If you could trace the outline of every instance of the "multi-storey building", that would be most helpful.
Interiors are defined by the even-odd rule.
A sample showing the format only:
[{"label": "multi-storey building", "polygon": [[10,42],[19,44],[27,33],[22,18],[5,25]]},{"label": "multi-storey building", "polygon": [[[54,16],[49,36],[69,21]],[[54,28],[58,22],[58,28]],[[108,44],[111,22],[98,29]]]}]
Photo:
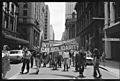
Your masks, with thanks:
[{"label": "multi-storey building", "polygon": [[54,32],[53,27],[54,26],[50,25],[49,36],[49,40],[54,40]]},{"label": "multi-storey building", "polygon": [[66,8],[65,12],[66,10],[65,15],[66,20],[65,24],[66,36],[67,36],[66,39],[68,40],[76,37],[76,14],[74,9],[76,2],[67,2],[66,4]]},{"label": "multi-storey building", "polygon": [[87,50],[90,49],[90,50],[96,47],[100,49],[102,49],[103,45],[104,45],[102,41],[102,39],[104,36],[103,32],[104,22],[103,20],[94,20],[93,17],[98,17],[103,18],[104,16],[104,2],[100,1],[102,2],[80,2],[76,4],[75,9],[77,13],[76,29],[77,31],[76,30],[76,35],[79,39],[79,47],[83,47]]},{"label": "multi-storey building", "polygon": [[[107,41],[102,40],[107,38],[120,38],[120,30],[119,25],[120,27],[119,21],[120,11],[119,13],[120,6],[120,2],[118,1],[116,2],[106,2],[108,3],[100,2],[80,2],[76,4],[75,9],[77,12],[77,19],[76,23],[77,27],[76,29],[77,29],[76,33],[77,32],[76,36],[79,37],[79,41],[80,47],[85,47],[85,49],[92,49],[96,47],[99,48],[101,53],[104,51],[105,51],[106,57],[108,59],[119,60],[118,57],[120,57],[119,55],[120,51],[120,41],[116,41],[113,39],[113,41],[111,40],[105,40]],[[115,11],[114,9],[115,7]]]},{"label": "multi-storey building", "polygon": [[104,29],[105,33],[104,32],[105,38],[106,39],[107,39],[105,42],[105,52],[108,58],[112,59],[113,60],[120,61],[120,54],[119,56],[120,52],[120,1],[118,0],[119,1],[111,2],[105,2],[104,5],[105,10],[104,8],[105,14],[105,25]]},{"label": "multi-storey building", "polygon": [[48,5],[45,5],[45,22],[44,35],[44,40],[47,40],[45,39],[49,40],[49,36],[50,24],[50,13]]},{"label": "multi-storey building", "polygon": [[74,11],[74,9],[76,2],[66,2],[65,9],[65,19],[71,19],[72,18],[72,14]]},{"label": "multi-storey building", "polygon": [[18,20],[17,22],[18,12],[18,7],[19,7],[17,2],[3,2],[2,9],[2,29],[3,43],[1,44],[7,44],[10,48],[11,49],[17,49],[19,45],[24,44],[22,45],[26,45],[30,42],[24,39],[23,38],[20,34],[21,33],[17,32],[18,26],[17,28],[17,24]]},{"label": "multi-storey building", "polygon": [[41,37],[42,32],[41,32],[44,27],[44,10],[45,12],[44,7],[44,2],[36,2],[38,3],[34,2],[21,2],[17,3],[19,4],[19,11],[18,26],[18,32],[22,33],[21,34],[21,36],[25,37],[23,38],[29,41],[30,43],[29,42],[29,47],[32,49],[34,49],[34,47],[39,47],[41,43],[40,44],[41,40],[42,35]]}]

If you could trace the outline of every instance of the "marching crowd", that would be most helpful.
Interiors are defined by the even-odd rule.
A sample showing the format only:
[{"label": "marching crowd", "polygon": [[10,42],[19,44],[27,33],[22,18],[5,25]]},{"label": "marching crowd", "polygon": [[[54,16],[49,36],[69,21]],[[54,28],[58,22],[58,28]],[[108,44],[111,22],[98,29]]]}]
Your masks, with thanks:
[{"label": "marching crowd", "polygon": [[[93,68],[94,66],[93,75],[95,77],[99,77],[99,79],[102,75],[99,69],[99,65],[102,57],[103,61],[104,61],[105,56],[104,52],[102,55],[98,48],[94,48],[92,52],[91,53],[88,49],[87,52],[86,51],[82,46],[81,49],[72,51],[68,50],[67,50],[60,52],[52,52],[48,53],[46,52],[42,53],[38,51],[33,50],[29,50],[27,47],[23,46],[22,51],[23,49],[23,54],[22,63],[21,72],[19,73],[24,74],[24,72],[25,66],[27,71],[26,73],[29,73],[30,68],[33,68],[33,65],[36,65],[36,72],[34,73],[38,74],[39,73],[39,69],[42,67],[46,67],[47,63],[49,66],[49,67],[54,69],[55,70],[59,69],[57,68],[62,68],[62,66],[64,67],[63,71],[69,71],[69,69],[71,66],[72,64],[72,67],[75,67],[75,71],[78,72],[80,77],[84,77],[83,72],[84,74],[84,70],[86,66],[86,53],[89,53],[91,54],[91,57],[93,57]],[[4,79],[6,74],[10,69],[10,62],[9,58],[8,45],[4,45],[3,47],[2,54],[2,76]],[[40,65],[43,64],[43,66]],[[99,75],[99,76],[96,75],[100,74]],[[34,63],[36,64],[33,64]]]}]

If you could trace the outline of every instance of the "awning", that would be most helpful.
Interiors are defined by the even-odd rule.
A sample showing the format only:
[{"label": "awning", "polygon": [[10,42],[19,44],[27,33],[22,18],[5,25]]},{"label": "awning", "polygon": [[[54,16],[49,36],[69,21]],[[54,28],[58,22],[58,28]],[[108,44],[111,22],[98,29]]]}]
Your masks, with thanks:
[{"label": "awning", "polygon": [[18,41],[19,42],[24,44],[28,44],[29,42],[29,41],[19,38],[15,37],[11,35],[7,35],[7,34],[2,32],[2,33],[5,37],[6,38]]}]

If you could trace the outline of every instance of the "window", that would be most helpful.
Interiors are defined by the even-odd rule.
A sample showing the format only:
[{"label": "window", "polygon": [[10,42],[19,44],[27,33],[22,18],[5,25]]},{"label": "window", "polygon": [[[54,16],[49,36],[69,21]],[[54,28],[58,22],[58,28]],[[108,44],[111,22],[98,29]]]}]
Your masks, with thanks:
[{"label": "window", "polygon": [[24,3],[23,8],[28,8],[28,4],[26,3]]},{"label": "window", "polygon": [[114,2],[115,14],[115,22],[116,22],[120,21],[120,1],[119,1],[115,3]]},{"label": "window", "polygon": [[27,10],[23,10],[23,16],[27,16]]},{"label": "window", "polygon": [[13,24],[14,22],[12,16],[10,19],[11,26],[11,30],[14,31],[14,27]]}]

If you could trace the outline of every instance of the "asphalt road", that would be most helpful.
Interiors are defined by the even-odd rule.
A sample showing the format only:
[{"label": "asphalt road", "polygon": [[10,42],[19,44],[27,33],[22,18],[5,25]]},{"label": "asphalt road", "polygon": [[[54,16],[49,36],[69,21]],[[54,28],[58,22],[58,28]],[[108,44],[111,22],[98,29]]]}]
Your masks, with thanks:
[{"label": "asphalt road", "polygon": [[[71,67],[68,72],[64,72],[63,70],[63,66],[62,68],[58,68],[58,70],[52,70],[52,68],[44,67],[46,68],[41,67],[40,70],[39,74],[38,75],[34,74],[36,70],[35,69],[35,65],[34,68],[31,68],[29,73],[27,74],[20,74],[20,72],[22,64],[11,64],[11,70],[8,72],[6,77],[10,79],[97,79],[93,77],[93,66],[87,66],[87,68],[85,68],[84,73],[85,78],[84,76],[84,78],[80,78],[78,77],[79,73],[77,72],[75,72],[74,67]],[[102,78],[100,79],[119,79],[118,77],[109,71],[105,69],[104,68],[103,66],[101,69],[100,67],[101,74],[102,72]]]}]

